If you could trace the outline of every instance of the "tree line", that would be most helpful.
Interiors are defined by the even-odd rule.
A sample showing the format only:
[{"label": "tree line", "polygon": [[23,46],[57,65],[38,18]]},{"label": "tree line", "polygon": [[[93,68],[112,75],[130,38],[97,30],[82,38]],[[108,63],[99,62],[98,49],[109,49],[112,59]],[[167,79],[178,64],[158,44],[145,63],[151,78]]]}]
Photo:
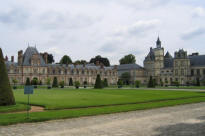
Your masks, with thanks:
[{"label": "tree line", "polygon": [[[79,60],[73,61],[70,56],[66,55],[64,55],[57,64],[77,64],[75,65],[85,64],[94,63],[96,66],[97,64],[101,65],[101,64],[105,66],[110,66],[110,62],[108,58],[100,56],[101,55],[98,55],[90,59],[90,61],[83,60]],[[122,64],[132,64],[136,63],[136,60],[134,55],[132,54],[128,54],[130,55],[126,55],[119,60],[119,63]],[[47,60],[49,64],[51,64],[55,62],[54,58],[52,54],[48,54],[48,56]]]}]

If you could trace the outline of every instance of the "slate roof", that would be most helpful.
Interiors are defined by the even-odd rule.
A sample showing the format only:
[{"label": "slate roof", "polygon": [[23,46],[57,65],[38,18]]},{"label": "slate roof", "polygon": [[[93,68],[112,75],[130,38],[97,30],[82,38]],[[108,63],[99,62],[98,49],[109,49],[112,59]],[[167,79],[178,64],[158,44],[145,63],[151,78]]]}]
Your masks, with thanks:
[{"label": "slate roof", "polygon": [[150,50],[149,54],[145,57],[145,61],[151,61],[155,60],[155,56],[152,48],[150,48]]},{"label": "slate roof", "polygon": [[195,56],[191,56],[187,57],[190,59],[190,65],[193,66],[205,66],[205,55],[199,55]]},{"label": "slate roof", "polygon": [[164,68],[172,68],[173,66],[174,59],[172,58],[165,58],[164,61]]},{"label": "slate roof", "polygon": [[117,69],[118,71],[123,70],[127,70],[138,69],[142,69],[144,68],[137,64],[121,64],[123,65],[118,65]]},{"label": "slate roof", "polygon": [[26,66],[30,66],[31,64],[31,59],[32,55],[37,54],[38,54],[38,55],[40,59],[40,65],[42,66],[46,66],[45,62],[42,57],[37,50],[36,47],[28,47],[25,52],[23,56],[23,65]]}]

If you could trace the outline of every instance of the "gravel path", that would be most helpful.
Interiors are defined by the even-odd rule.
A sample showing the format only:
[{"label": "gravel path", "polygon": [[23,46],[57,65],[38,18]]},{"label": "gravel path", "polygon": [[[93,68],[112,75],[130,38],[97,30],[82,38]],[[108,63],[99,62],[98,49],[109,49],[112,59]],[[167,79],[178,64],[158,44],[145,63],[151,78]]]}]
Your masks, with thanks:
[{"label": "gravel path", "polygon": [[205,136],[205,103],[197,103],[199,104],[194,104],[172,107],[156,109],[141,111],[137,111],[122,113],[113,114],[79,118],[53,121],[44,122],[40,123],[34,123],[20,124],[8,126],[0,126],[0,136]]}]

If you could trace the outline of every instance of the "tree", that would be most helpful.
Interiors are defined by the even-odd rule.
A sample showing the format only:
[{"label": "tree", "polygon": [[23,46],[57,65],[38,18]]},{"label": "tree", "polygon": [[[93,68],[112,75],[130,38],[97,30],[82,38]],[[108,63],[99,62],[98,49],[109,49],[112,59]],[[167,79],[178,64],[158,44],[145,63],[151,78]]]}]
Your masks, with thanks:
[{"label": "tree", "polygon": [[64,81],[61,81],[59,84],[61,88],[64,88]]},{"label": "tree", "polygon": [[34,88],[37,88],[38,82],[38,80],[35,76],[31,82],[32,85],[34,85]]},{"label": "tree", "polygon": [[117,83],[118,87],[118,88],[122,88],[123,84],[123,82],[120,78]]},{"label": "tree", "polygon": [[120,59],[119,61],[121,65],[124,64],[132,64],[136,63],[136,60],[134,55],[130,54],[128,55],[127,55]]},{"label": "tree", "polygon": [[57,88],[58,86],[58,82],[57,77],[54,77],[54,78],[53,82],[52,87]]},{"label": "tree", "polygon": [[13,88],[13,89],[17,89],[16,84],[19,82],[15,79],[12,80],[12,81],[14,85]]},{"label": "tree", "polygon": [[122,79],[123,83],[127,85],[129,85],[130,84],[131,76],[129,72],[124,72],[126,73],[122,73],[122,76],[121,74],[120,79]]},{"label": "tree", "polygon": [[51,64],[55,62],[54,58],[52,54],[48,54],[47,60],[49,65],[50,64]]},{"label": "tree", "polygon": [[73,86],[73,81],[71,77],[69,80],[69,86]]},{"label": "tree", "polygon": [[110,62],[109,62],[108,58],[104,58],[99,55],[94,58],[91,58],[90,63],[95,63],[93,64],[101,63],[105,66],[110,66]]},{"label": "tree", "polygon": [[80,85],[80,82],[79,81],[75,81],[75,85],[76,89],[79,89]]},{"label": "tree", "polygon": [[74,64],[79,65],[87,64],[89,63],[85,60],[78,60],[74,62]]},{"label": "tree", "polygon": [[94,87],[96,89],[102,89],[103,87],[101,79],[99,74],[98,73]]},{"label": "tree", "polygon": [[28,86],[31,85],[30,79],[28,77],[26,80],[26,84],[24,85]]},{"label": "tree", "polygon": [[136,80],[135,83],[136,88],[139,88],[140,86],[140,81],[138,80]]},{"label": "tree", "polygon": [[196,80],[196,86],[200,86],[200,81],[198,77]]},{"label": "tree", "polygon": [[155,82],[152,77],[151,75],[148,83],[148,86],[146,87],[150,88],[154,88],[155,86]]},{"label": "tree", "polygon": [[66,55],[65,55],[61,58],[60,63],[61,64],[72,64],[72,61],[70,57]]},{"label": "tree", "polygon": [[85,89],[87,86],[87,81],[85,81],[83,83]]},{"label": "tree", "polygon": [[103,87],[108,87],[108,82],[106,77],[103,82]]},{"label": "tree", "polygon": [[10,85],[8,75],[7,70],[4,59],[1,47],[0,49],[0,106],[15,105],[15,99]]},{"label": "tree", "polygon": [[46,81],[47,85],[47,88],[50,89],[51,89],[51,79],[49,78],[47,78],[47,83]]}]

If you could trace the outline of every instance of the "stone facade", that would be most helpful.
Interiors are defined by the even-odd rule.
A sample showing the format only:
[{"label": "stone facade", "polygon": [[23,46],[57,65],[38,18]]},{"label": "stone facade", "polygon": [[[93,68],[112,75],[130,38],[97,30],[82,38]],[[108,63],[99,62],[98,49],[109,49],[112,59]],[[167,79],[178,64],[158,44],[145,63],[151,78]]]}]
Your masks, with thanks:
[{"label": "stone facade", "polygon": [[150,76],[152,76],[157,82],[159,85],[161,81],[162,82],[166,85],[170,85],[174,82],[178,81],[180,85],[193,84],[198,80],[201,82],[204,82],[205,76],[205,55],[199,55],[198,53],[194,53],[191,55],[187,55],[187,52],[182,49],[179,50],[174,53],[174,57],[171,56],[169,52],[167,52],[164,56],[164,48],[161,47],[161,42],[159,38],[158,39],[156,43],[156,48],[152,49],[151,47],[149,53],[146,57],[144,61],[144,68],[146,72],[147,82]]},{"label": "stone facade", "polygon": [[105,67],[101,65],[102,66],[97,66],[93,64],[80,65],[76,65],[70,64],[72,65],[51,64],[47,64],[47,58],[48,54],[46,53],[41,54],[37,51],[36,47],[28,47],[24,54],[22,50],[18,52],[18,63],[14,62],[14,58],[10,61],[8,61],[8,57],[5,59],[9,77],[11,83],[12,85],[12,80],[15,79],[18,81],[18,84],[25,84],[27,78],[31,79],[36,78],[44,84],[46,84],[47,79],[50,78],[52,83],[54,77],[57,77],[58,81],[58,82],[63,81],[64,81],[66,86],[67,84],[68,86],[70,78],[72,78],[73,82],[78,81],[82,84],[83,84],[85,80],[89,85],[93,85],[95,82],[98,73],[99,74],[100,74],[102,80],[106,78],[107,78],[108,82],[108,84],[116,84],[118,80],[117,71],[117,66]]},{"label": "stone facade", "polygon": [[151,47],[149,52],[144,61],[144,67],[141,66],[137,64],[131,64],[119,65],[118,68],[118,78],[121,78],[122,73],[129,72],[131,76],[131,83],[135,83],[133,81],[140,80],[142,84],[147,84],[149,80],[150,76],[152,76],[156,81],[159,85],[163,82],[163,85],[171,85],[172,83],[177,81],[180,85],[192,84],[196,84],[197,79],[198,80],[202,83],[205,84],[205,55],[199,55],[198,53],[194,53],[190,55],[187,55],[187,52],[182,49],[179,50],[174,53],[174,57],[172,57],[168,51],[165,55],[164,50],[164,48],[162,47],[160,39],[158,37],[156,44],[156,48]]}]

